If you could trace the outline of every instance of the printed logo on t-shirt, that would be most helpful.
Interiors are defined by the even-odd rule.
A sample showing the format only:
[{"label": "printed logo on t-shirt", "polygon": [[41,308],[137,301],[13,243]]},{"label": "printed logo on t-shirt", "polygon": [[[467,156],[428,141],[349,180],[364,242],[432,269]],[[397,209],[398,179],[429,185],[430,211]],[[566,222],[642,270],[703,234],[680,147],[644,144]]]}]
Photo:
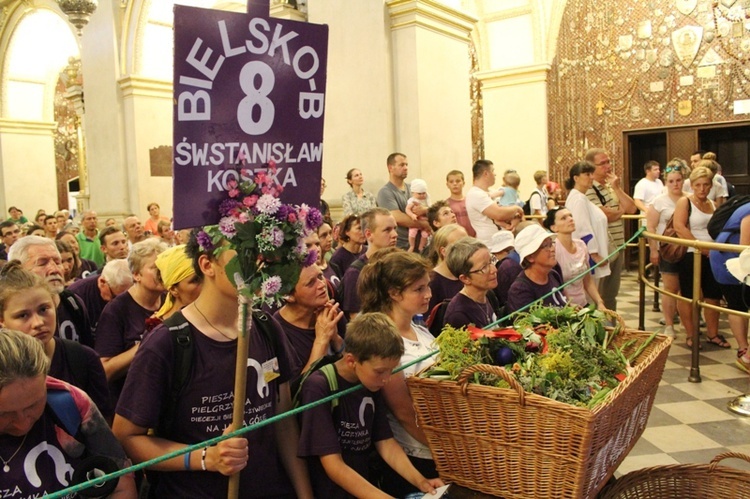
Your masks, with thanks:
[{"label": "printed logo on t-shirt", "polygon": [[58,334],[61,338],[77,342],[79,342],[79,336],[75,326],[71,320],[64,320],[60,325]]}]

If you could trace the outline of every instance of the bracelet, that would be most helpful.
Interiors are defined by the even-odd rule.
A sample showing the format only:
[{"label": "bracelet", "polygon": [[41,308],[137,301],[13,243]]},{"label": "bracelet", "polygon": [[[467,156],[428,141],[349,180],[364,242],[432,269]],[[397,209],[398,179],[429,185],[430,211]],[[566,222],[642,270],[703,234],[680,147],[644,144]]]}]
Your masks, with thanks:
[{"label": "bracelet", "polygon": [[204,447],[202,451],[201,462],[201,468],[203,471],[207,471],[206,465],[206,461],[207,447]]},{"label": "bracelet", "polygon": [[191,453],[189,452],[184,454],[184,466],[185,470],[190,470],[190,457]]}]

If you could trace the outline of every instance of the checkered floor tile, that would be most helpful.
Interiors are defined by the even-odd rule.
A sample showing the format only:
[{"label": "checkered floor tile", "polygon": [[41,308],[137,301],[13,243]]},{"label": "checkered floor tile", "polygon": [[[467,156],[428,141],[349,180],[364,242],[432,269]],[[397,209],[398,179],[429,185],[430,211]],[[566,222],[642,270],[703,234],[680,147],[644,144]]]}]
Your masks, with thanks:
[{"label": "checkered floor tile", "polygon": [[[727,410],[727,404],[738,395],[750,392],[750,376],[734,366],[736,355],[736,344],[726,321],[726,316],[721,316],[720,331],[732,345],[732,349],[725,349],[704,345],[700,355],[700,383],[689,382],[691,353],[685,344],[686,338],[684,330],[676,324],[677,336],[673,343],[646,430],[638,442],[618,469],[617,476],[640,468],[664,464],[689,463],[707,463],[718,454],[729,451],[747,453],[750,449],[750,418],[737,415]],[[636,272],[624,273],[618,301],[618,310],[629,327],[638,327],[639,292]],[[658,321],[663,318],[662,313],[653,311],[653,293],[647,290],[645,308],[645,331],[664,330]],[[739,460],[725,461],[728,466],[750,470],[750,464]]]}]

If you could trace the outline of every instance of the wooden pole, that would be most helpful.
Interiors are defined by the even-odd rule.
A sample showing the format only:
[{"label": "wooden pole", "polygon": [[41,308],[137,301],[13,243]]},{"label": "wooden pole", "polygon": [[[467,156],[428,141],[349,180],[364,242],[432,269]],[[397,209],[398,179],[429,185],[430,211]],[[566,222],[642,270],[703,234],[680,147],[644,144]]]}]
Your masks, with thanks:
[{"label": "wooden pole", "polygon": [[[252,323],[249,313],[250,308],[247,299],[239,293],[240,289],[238,289],[238,298],[239,302],[237,351],[235,375],[233,416],[232,425],[232,432],[242,428],[244,424],[247,374],[247,364],[249,348],[249,335],[252,327]],[[228,499],[236,499],[239,497],[240,475],[240,471],[229,477],[228,495]]]}]

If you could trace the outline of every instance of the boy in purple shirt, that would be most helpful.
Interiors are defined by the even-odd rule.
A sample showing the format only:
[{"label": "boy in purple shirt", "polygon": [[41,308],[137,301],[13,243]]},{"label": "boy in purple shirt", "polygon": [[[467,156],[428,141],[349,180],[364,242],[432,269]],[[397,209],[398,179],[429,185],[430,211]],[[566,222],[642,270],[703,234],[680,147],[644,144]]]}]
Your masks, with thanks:
[{"label": "boy in purple shirt", "polygon": [[[401,447],[393,437],[386,416],[386,409],[380,390],[390,380],[392,371],[399,363],[404,351],[403,341],[392,321],[384,313],[366,313],[358,316],[348,326],[343,357],[333,364],[336,378],[337,390],[344,390],[361,383],[363,389],[339,398],[335,407],[330,403],[323,404],[302,413],[298,456],[308,458],[315,496],[330,499],[371,496],[380,492],[367,478],[369,452],[374,447],[387,464],[421,491],[434,493],[435,488],[444,485],[439,478],[429,480],[416,470]],[[301,402],[307,404],[331,395],[332,390],[324,373],[318,369],[306,380],[301,389]]]}]

